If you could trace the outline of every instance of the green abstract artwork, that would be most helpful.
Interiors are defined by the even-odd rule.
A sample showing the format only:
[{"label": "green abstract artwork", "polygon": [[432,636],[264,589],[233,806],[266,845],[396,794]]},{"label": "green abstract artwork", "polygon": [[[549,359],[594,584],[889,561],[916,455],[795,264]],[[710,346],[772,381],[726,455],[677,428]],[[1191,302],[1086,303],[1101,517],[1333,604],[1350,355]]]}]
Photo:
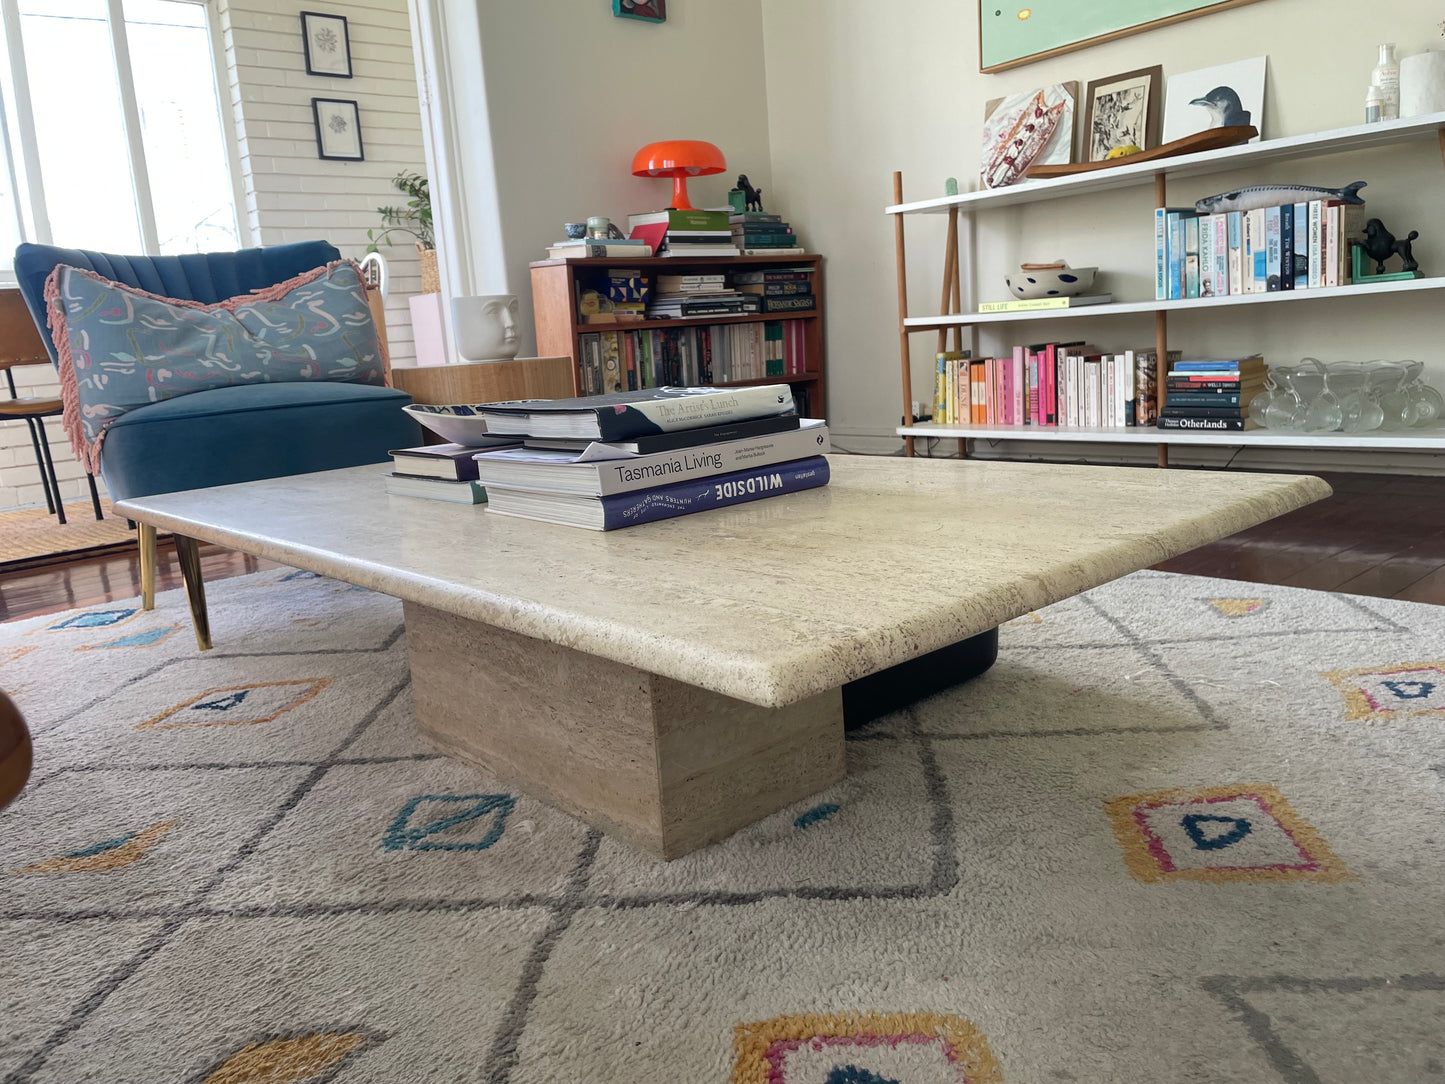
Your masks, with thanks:
[{"label": "green abstract artwork", "polygon": [[1085,47],[1107,37],[1139,32],[1160,24],[1179,21],[1250,3],[1257,0],[1010,0],[979,0],[980,71],[999,71],[1049,56]]}]

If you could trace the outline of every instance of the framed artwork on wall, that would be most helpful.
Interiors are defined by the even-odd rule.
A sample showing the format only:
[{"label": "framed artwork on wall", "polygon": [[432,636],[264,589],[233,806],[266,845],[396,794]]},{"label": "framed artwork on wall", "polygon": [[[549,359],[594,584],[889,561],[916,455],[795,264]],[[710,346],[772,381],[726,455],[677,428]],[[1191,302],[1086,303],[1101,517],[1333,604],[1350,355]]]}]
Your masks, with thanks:
[{"label": "framed artwork on wall", "polygon": [[1252,3],[1259,0],[978,0],[980,72],[998,72],[1141,32]]},{"label": "framed artwork on wall", "polygon": [[345,16],[302,11],[301,17],[306,70],[308,74],[340,78],[352,78],[348,24]]},{"label": "framed artwork on wall", "polygon": [[[1251,124],[1262,133],[1267,58],[1262,56],[1198,70],[1171,75],[1167,82],[1162,138],[1167,142],[1214,128]],[[1258,134],[1249,142],[1259,142]]]},{"label": "framed artwork on wall", "polygon": [[1073,162],[1075,122],[1078,99],[1078,83],[1070,82],[1047,86],[985,103],[981,165],[981,179],[986,187],[995,188],[1017,183],[1031,166],[1038,164],[1060,165]]},{"label": "framed artwork on wall", "polygon": [[1147,150],[1158,145],[1161,122],[1161,105],[1163,85],[1162,65],[1092,80],[1087,86],[1084,102],[1085,113],[1082,161],[1089,162],[1104,161],[1112,150],[1128,147]]},{"label": "framed artwork on wall", "polygon": [[359,120],[358,101],[312,98],[319,158],[326,159],[357,161],[364,160],[364,152]]},{"label": "framed artwork on wall", "polygon": [[653,22],[662,22],[666,20],[666,0],[613,0],[613,12],[615,16],[630,18]]}]

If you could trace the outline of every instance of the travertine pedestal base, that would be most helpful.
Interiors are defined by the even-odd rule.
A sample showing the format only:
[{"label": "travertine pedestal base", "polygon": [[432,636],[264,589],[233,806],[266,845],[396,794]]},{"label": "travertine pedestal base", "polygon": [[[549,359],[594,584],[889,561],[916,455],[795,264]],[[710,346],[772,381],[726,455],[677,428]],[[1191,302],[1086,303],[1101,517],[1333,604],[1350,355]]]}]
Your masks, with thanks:
[{"label": "travertine pedestal base", "polygon": [[565,647],[477,623],[409,601],[404,607],[417,715],[422,736],[441,751],[471,764],[653,856],[669,859],[694,851],[842,779],[845,774],[842,697],[837,688],[780,709],[764,708]]}]

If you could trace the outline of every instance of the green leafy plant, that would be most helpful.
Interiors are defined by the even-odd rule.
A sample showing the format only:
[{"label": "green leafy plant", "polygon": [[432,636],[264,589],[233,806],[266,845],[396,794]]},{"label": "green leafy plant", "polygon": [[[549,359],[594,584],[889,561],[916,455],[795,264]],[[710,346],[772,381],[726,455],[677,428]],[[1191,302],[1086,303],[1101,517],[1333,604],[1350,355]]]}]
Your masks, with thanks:
[{"label": "green leafy plant", "polygon": [[371,229],[367,231],[369,243],[367,252],[376,252],[380,243],[393,244],[391,235],[398,232],[411,235],[423,249],[435,248],[428,178],[412,171],[402,170],[392,180],[393,186],[410,199],[402,206],[385,206],[377,208],[385,227],[379,231]]}]

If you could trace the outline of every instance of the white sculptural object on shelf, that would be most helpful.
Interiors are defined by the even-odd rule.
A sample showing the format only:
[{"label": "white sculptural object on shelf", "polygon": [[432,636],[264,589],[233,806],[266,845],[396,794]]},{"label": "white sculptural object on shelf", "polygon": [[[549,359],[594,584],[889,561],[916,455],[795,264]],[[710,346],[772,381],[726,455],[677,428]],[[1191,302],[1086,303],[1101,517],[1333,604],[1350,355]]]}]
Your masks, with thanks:
[{"label": "white sculptural object on shelf", "polygon": [[515,359],[520,343],[518,326],[519,302],[515,295],[478,295],[451,299],[456,346],[461,357],[471,362],[507,361]]}]

